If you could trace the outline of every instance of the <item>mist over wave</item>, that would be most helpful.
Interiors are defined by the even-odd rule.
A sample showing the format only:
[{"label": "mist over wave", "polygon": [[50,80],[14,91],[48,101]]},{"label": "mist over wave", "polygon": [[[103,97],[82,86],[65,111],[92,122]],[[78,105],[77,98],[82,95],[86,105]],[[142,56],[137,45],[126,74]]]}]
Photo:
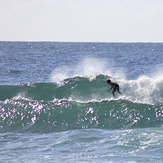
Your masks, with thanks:
[{"label": "mist over wave", "polygon": [[55,82],[59,82],[64,80],[65,79],[76,77],[80,77],[89,78],[90,80],[95,79],[98,75],[113,76],[116,78],[124,78],[125,74],[125,72],[123,68],[117,67],[115,72],[114,66],[115,68],[116,66],[116,65],[113,60],[107,59],[109,60],[106,60],[98,58],[92,58],[88,57],[81,60],[81,61],[76,63],[76,64],[64,66],[57,67],[57,68],[53,70],[52,75],[51,73],[50,81]]}]

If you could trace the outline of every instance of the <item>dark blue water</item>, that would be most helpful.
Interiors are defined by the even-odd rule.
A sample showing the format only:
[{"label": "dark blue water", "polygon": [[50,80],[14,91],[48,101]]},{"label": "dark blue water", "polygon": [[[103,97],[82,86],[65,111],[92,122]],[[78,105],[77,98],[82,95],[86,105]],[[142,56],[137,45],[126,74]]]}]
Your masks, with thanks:
[{"label": "dark blue water", "polygon": [[[0,42],[0,136],[0,162],[100,162],[162,162],[163,158],[162,154],[163,148],[163,80],[163,43],[72,43],[50,42]],[[107,79],[117,82],[120,86],[121,94],[116,93],[115,99],[108,90],[111,87],[105,83]]]}]

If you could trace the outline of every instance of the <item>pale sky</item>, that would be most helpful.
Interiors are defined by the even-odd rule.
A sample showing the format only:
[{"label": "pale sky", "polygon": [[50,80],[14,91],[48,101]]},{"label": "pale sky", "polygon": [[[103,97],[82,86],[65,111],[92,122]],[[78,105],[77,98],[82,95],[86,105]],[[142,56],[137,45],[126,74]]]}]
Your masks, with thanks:
[{"label": "pale sky", "polygon": [[0,41],[64,41],[97,42],[163,42],[163,0],[0,0]]}]

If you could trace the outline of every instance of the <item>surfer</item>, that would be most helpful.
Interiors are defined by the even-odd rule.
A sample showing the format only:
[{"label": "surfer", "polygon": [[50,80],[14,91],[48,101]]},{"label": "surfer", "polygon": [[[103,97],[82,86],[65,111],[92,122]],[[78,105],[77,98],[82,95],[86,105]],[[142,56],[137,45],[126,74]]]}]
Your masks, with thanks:
[{"label": "surfer", "polygon": [[113,89],[112,93],[115,98],[115,96],[114,92],[116,92],[116,91],[121,94],[121,92],[119,90],[119,85],[116,83],[110,82],[112,81],[108,79],[107,82],[107,84],[111,85],[111,89],[110,87],[109,92],[112,88]]}]

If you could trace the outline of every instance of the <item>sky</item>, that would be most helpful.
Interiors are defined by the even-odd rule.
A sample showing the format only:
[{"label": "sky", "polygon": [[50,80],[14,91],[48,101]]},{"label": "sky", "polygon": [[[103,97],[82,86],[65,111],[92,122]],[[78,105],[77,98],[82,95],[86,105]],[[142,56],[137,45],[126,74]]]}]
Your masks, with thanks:
[{"label": "sky", "polygon": [[163,0],[0,0],[0,41],[55,41],[78,42],[163,42]]}]

